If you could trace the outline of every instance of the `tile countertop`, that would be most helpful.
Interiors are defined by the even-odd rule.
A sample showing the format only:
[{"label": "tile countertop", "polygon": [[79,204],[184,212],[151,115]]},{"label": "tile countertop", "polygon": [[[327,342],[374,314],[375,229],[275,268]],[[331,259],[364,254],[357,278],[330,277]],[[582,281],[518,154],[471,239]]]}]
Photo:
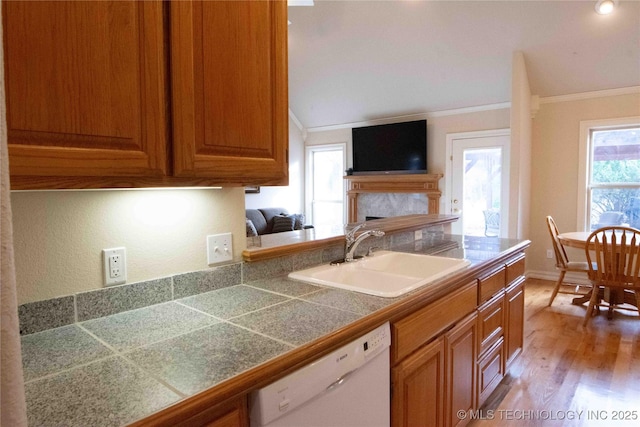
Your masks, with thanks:
[{"label": "tile countertop", "polygon": [[[384,308],[415,295],[419,290],[398,298],[383,298],[290,280],[286,276],[265,280],[258,280],[168,302],[28,335],[22,337],[23,362],[29,426],[61,425],[70,426],[118,426],[133,422],[246,371],[300,347]],[[523,243],[517,240],[448,236],[449,246],[441,247],[439,255],[469,259],[473,266],[492,259]],[[430,245],[408,244],[395,250],[422,253],[434,252]]]}]

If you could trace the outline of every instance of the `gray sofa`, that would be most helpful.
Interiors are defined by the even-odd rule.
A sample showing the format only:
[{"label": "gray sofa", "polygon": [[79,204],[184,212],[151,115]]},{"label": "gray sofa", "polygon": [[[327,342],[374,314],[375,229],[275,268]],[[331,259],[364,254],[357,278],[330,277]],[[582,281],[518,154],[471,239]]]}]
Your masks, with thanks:
[{"label": "gray sofa", "polygon": [[[257,235],[264,235],[279,232],[290,231],[309,228],[313,228],[313,226],[304,224],[304,214],[296,214],[290,215],[286,209],[276,207],[273,208],[246,209],[247,229],[247,237],[251,237]],[[255,230],[253,232],[252,225]]]}]

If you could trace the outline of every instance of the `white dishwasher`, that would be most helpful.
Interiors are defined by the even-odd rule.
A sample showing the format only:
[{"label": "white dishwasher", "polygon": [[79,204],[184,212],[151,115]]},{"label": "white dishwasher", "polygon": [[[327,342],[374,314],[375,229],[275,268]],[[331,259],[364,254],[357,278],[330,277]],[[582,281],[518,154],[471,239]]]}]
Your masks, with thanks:
[{"label": "white dishwasher", "polygon": [[324,357],[277,381],[251,394],[250,427],[266,426],[315,427],[370,427],[375,426],[388,427],[390,423],[390,380],[389,359],[390,331],[389,322],[381,326]]}]

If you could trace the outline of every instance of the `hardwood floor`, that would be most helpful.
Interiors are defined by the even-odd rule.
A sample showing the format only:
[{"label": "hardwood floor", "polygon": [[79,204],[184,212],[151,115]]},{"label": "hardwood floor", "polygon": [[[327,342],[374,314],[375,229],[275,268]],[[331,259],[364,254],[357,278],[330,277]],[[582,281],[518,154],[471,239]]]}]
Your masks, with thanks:
[{"label": "hardwood floor", "polygon": [[528,279],[525,290],[525,345],[523,354],[511,370],[512,376],[505,379],[470,425],[474,427],[503,426],[640,426],[640,318],[637,312],[615,310],[613,320],[608,320],[605,311],[594,317],[587,327],[582,326],[586,306],[575,306],[570,303],[574,295],[559,294],[550,308],[547,304],[553,287],[553,282],[534,279]]}]

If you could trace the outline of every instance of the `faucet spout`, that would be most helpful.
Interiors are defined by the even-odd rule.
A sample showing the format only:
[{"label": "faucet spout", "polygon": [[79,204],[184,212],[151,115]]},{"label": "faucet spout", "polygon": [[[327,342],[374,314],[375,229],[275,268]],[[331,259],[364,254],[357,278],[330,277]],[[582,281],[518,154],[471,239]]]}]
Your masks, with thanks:
[{"label": "faucet spout", "polygon": [[367,230],[363,232],[356,238],[355,233],[366,226],[366,222],[358,225],[345,234],[345,253],[344,262],[352,262],[354,259],[354,255],[357,248],[359,244],[367,238],[371,236],[381,237],[385,235],[384,231],[378,230]]}]

